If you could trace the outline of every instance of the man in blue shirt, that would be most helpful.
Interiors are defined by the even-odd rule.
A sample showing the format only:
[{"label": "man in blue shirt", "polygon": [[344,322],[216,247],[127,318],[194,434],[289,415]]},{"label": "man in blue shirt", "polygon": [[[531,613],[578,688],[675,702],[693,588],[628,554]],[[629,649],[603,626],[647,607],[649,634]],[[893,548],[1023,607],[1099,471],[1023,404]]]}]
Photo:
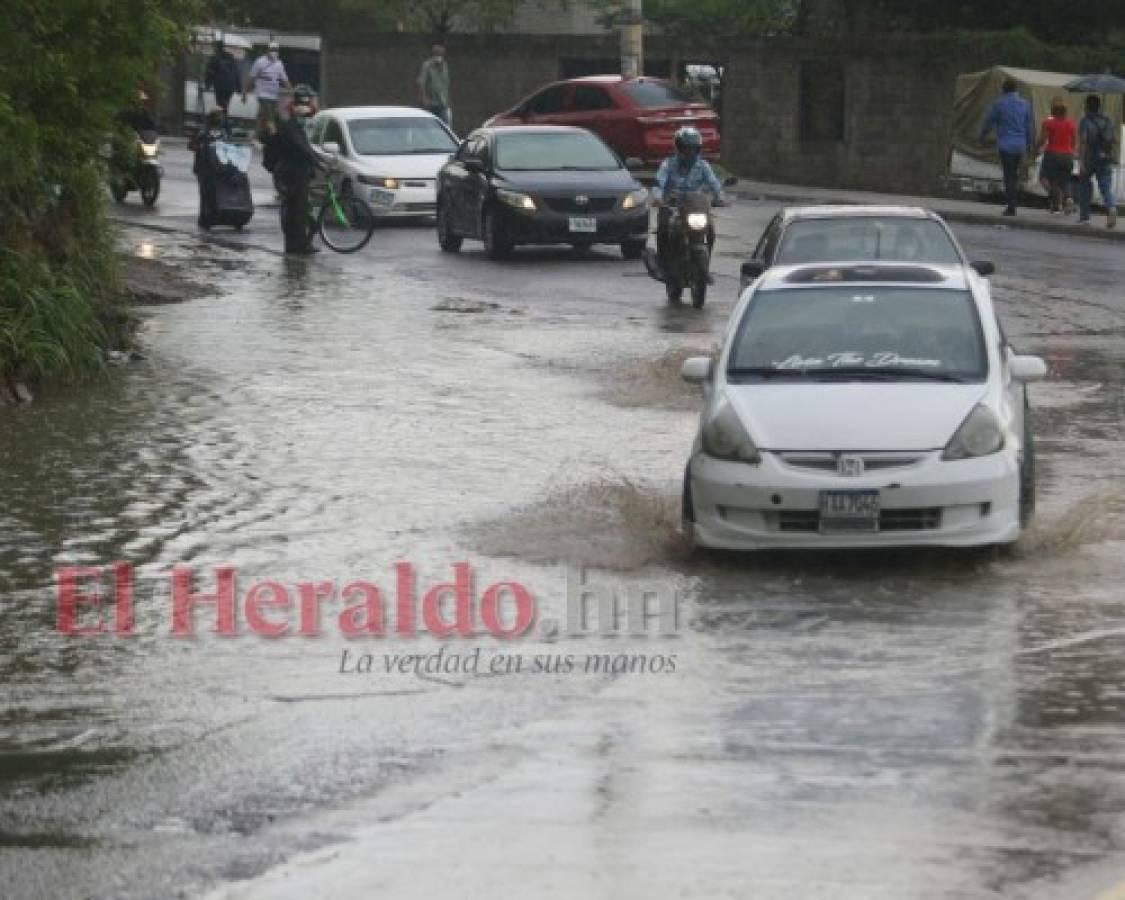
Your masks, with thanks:
[{"label": "man in blue shirt", "polygon": [[[677,131],[674,139],[676,154],[664,160],[658,170],[651,196],[653,204],[659,207],[657,234],[657,263],[662,271],[666,271],[667,254],[672,207],[683,193],[705,190],[711,193],[715,205],[725,205],[722,185],[707,161],[701,158],[703,140],[699,131],[691,126],[685,126]],[[708,239],[709,247],[714,245],[714,234],[709,232]]]},{"label": "man in blue shirt", "polygon": [[1007,216],[1015,216],[1019,176],[1019,167],[1025,154],[1034,154],[1035,140],[1031,104],[1019,95],[1014,79],[1006,78],[1002,85],[1003,95],[993,103],[980,128],[979,140],[982,144],[992,130],[996,130],[996,144],[1003,174],[1006,205],[1003,214]]}]

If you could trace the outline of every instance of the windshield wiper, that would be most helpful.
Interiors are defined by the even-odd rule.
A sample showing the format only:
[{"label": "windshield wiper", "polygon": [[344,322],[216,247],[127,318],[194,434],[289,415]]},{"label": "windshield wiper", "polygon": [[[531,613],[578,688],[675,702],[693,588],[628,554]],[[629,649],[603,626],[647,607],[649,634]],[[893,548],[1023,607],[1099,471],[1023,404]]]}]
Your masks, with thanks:
[{"label": "windshield wiper", "polygon": [[852,367],[836,367],[806,370],[818,377],[831,378],[858,378],[876,380],[904,380],[917,379],[957,383],[965,383],[966,379],[954,374],[919,368],[901,367],[877,367],[856,366]]}]

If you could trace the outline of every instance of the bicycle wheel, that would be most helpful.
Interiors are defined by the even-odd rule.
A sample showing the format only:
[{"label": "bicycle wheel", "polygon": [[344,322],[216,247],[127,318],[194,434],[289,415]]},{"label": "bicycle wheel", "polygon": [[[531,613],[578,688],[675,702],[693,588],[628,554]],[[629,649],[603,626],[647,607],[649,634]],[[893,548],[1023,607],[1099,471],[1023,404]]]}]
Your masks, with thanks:
[{"label": "bicycle wheel", "polygon": [[353,253],[363,248],[369,241],[376,226],[376,217],[366,202],[353,193],[346,196],[329,197],[320,210],[317,226],[324,243],[331,249],[340,253]]}]

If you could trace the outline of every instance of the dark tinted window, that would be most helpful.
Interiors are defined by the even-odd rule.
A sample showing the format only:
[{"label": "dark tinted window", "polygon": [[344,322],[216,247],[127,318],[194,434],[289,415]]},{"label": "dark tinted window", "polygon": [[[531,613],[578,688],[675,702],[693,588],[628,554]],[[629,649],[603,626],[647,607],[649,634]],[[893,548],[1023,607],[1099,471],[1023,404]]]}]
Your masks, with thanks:
[{"label": "dark tinted window", "polygon": [[677,106],[696,102],[686,93],[669,83],[657,81],[630,81],[622,84],[622,89],[637,106],[648,108],[655,108]]},{"label": "dark tinted window", "polygon": [[559,84],[546,89],[533,97],[527,104],[527,112],[533,115],[548,115],[562,112],[564,103],[566,86]]},{"label": "dark tinted window", "polygon": [[575,111],[594,111],[614,108],[614,102],[608,91],[598,86],[584,84],[580,84],[575,86],[574,107]]}]

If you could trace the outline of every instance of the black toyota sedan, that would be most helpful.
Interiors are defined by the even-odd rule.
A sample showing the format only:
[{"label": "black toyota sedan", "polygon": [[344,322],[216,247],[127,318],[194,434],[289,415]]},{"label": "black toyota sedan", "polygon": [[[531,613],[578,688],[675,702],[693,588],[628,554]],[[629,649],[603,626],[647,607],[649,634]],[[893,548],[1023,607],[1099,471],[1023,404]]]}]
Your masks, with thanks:
[{"label": "black toyota sedan", "polygon": [[524,244],[568,244],[582,249],[595,244],[618,244],[627,259],[640,258],[646,243],[649,224],[647,192],[612,150],[597,136],[581,128],[553,126],[516,126],[479,129],[471,134],[439,173],[437,189],[437,235],[442,250],[456,253],[465,238],[482,239],[489,257],[497,259],[507,256],[514,246]]}]

